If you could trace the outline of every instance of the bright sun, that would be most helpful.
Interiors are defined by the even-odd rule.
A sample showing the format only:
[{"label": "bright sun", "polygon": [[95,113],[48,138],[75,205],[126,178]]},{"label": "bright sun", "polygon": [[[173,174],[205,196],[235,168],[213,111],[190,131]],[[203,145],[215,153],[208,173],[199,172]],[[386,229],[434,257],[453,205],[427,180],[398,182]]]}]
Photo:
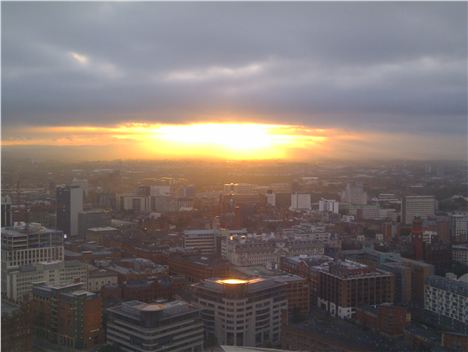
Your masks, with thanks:
[{"label": "bright sun", "polygon": [[[33,129],[36,139],[29,141],[30,145],[56,145],[73,146],[80,145],[111,146],[119,152],[119,156],[124,158],[129,157],[151,158],[155,157],[170,158],[216,158],[236,160],[271,159],[280,159],[312,151],[319,152],[320,148],[328,139],[328,131],[317,129],[308,129],[303,126],[260,123],[214,122],[204,122],[202,123],[172,124],[129,123],[116,126],[57,126],[37,127]],[[10,146],[25,142],[10,141]]]},{"label": "bright sun", "polygon": [[231,150],[235,152],[244,151],[255,152],[259,150],[273,147],[275,143],[274,136],[271,132],[271,127],[265,125],[255,124],[234,124],[232,123],[226,124],[204,123],[204,124],[161,126],[156,133],[156,138],[166,141],[174,142],[181,145],[187,145],[213,147],[219,147]]}]

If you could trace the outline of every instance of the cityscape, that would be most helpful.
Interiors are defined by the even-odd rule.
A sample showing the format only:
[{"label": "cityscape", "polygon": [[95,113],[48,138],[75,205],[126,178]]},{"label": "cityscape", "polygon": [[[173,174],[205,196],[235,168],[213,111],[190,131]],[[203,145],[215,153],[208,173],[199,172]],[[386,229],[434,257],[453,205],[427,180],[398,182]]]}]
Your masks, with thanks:
[{"label": "cityscape", "polygon": [[468,3],[462,2],[1,2],[2,32],[1,271],[1,351],[10,352],[246,352],[250,351],[373,352],[468,352]]}]

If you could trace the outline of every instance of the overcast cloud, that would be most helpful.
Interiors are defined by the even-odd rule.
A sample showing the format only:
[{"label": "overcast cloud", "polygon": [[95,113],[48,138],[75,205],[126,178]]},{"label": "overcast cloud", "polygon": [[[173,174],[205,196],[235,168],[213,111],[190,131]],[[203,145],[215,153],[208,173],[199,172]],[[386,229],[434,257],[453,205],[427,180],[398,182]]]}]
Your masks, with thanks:
[{"label": "overcast cloud", "polygon": [[44,125],[113,124],[125,121],[180,122],[232,117],[324,127],[415,133],[422,135],[467,136],[467,3],[403,3],[41,3],[2,2],[2,122],[5,133],[16,125]]}]

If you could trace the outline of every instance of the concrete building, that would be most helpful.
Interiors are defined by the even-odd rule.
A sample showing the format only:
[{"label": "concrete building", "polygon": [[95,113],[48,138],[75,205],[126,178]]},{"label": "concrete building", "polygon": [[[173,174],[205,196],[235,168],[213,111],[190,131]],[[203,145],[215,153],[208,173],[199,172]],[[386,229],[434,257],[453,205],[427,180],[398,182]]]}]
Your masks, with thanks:
[{"label": "concrete building", "polygon": [[78,229],[78,215],[83,209],[83,190],[78,186],[69,186],[63,185],[56,188],[56,219],[57,229],[61,230],[66,236],[76,236],[79,234]]},{"label": "concrete building", "polygon": [[151,197],[144,195],[140,195],[132,193],[126,194],[119,194],[116,196],[117,200],[117,208],[121,211],[132,211],[138,213],[145,213],[151,211]]},{"label": "concrete building", "polygon": [[293,256],[302,254],[313,255],[324,254],[324,243],[319,241],[314,238],[302,237],[277,238],[273,235],[268,235],[264,234],[260,236],[232,236],[226,239],[222,243],[222,255],[234,265],[239,266],[262,265],[273,267],[278,266],[281,256]]},{"label": "concrete building", "polygon": [[184,246],[185,249],[194,249],[199,251],[203,255],[220,254],[221,248],[221,241],[225,238],[232,235],[243,234],[247,233],[245,229],[241,230],[213,229],[195,229],[191,230],[185,230],[183,234]]},{"label": "concrete building", "polygon": [[291,196],[291,204],[290,209],[293,210],[310,210],[312,209],[311,196],[310,194],[300,193],[292,193]]},{"label": "concrete building", "polygon": [[424,301],[424,309],[435,314],[438,323],[446,328],[449,326],[455,330],[464,327],[464,333],[468,333],[468,282],[461,281],[434,275],[427,278],[426,281]]},{"label": "concrete building", "polygon": [[187,281],[192,283],[212,277],[228,277],[230,273],[231,264],[225,259],[215,256],[208,256],[179,253],[170,254],[167,259],[170,273],[172,274],[183,275]]},{"label": "concrete building", "polygon": [[1,197],[1,227],[9,227],[13,225],[13,219],[12,214],[13,216],[12,207],[12,201],[10,197],[11,196],[6,195]]},{"label": "concrete building", "polygon": [[456,245],[452,245],[452,260],[468,267],[468,244],[460,244]]},{"label": "concrete building", "polygon": [[52,343],[69,347],[75,349],[90,348],[99,343],[102,332],[102,309],[101,298],[94,293],[89,292],[82,289],[82,284],[71,284],[62,286],[52,286],[42,285],[34,287],[32,305],[34,326],[37,336]]},{"label": "concrete building", "polygon": [[25,265],[7,270],[2,275],[2,294],[11,301],[18,302],[29,301],[32,297],[33,286],[39,284],[54,285],[63,285],[73,283],[82,283],[86,288],[88,277],[88,269],[86,264],[78,261],[57,261],[53,262],[47,262]]},{"label": "concrete building", "polygon": [[203,352],[203,326],[200,316],[199,310],[183,301],[176,301],[165,303],[156,303],[148,304],[138,301],[129,301],[107,309],[108,316],[107,331],[107,341],[110,345],[118,347],[123,351],[132,351],[136,352],[155,351],[196,352]]},{"label": "concrete building", "polygon": [[369,266],[348,260],[343,261],[339,260],[322,264],[318,269],[320,274],[317,305],[321,308],[327,311],[330,315],[345,319],[353,318],[357,306],[365,304],[372,305],[384,303],[393,303],[394,299],[394,277],[391,273],[378,269],[371,269]]},{"label": "concrete building", "polygon": [[223,193],[228,194],[249,194],[254,193],[255,187],[256,186],[252,184],[242,183],[231,183],[227,184],[224,184]]},{"label": "concrete building", "polygon": [[63,232],[58,230],[48,229],[37,223],[23,224],[13,227],[6,227],[1,229],[2,244],[1,249],[2,271],[8,269],[24,265],[42,262],[64,260]]},{"label": "concrete building", "polygon": [[216,253],[217,244],[217,240],[220,236],[219,230],[213,229],[203,229],[199,230],[188,230],[184,231],[183,237],[184,241],[184,248],[189,249],[195,249],[199,250],[201,254],[206,255],[212,254]]},{"label": "concrete building", "polygon": [[449,217],[449,226],[450,230],[449,230],[452,243],[457,243],[468,242],[468,213],[458,213],[456,214],[451,214]]},{"label": "concrete building", "polygon": [[268,190],[266,193],[266,201],[268,205],[275,207],[276,205],[276,192],[275,194],[272,190]]},{"label": "concrete building", "polygon": [[94,210],[80,211],[78,215],[78,232],[80,236],[85,236],[88,229],[98,227],[106,227],[111,225],[111,215],[109,211],[102,209],[92,209]]},{"label": "concrete building", "polygon": [[342,192],[341,197],[341,202],[351,204],[359,205],[363,205],[367,204],[367,200],[368,200],[367,194],[364,190],[363,185],[360,183],[348,183],[346,186],[345,190]]},{"label": "concrete building", "polygon": [[322,198],[319,202],[319,211],[324,212],[330,212],[338,214],[339,212],[339,202],[335,200],[329,200]]},{"label": "concrete building", "polygon": [[433,196],[405,196],[402,206],[402,222],[407,225],[412,224],[415,217],[425,218],[429,217],[434,216],[435,212],[435,200]]},{"label": "concrete building", "polygon": [[103,226],[101,227],[96,227],[88,228],[85,234],[85,237],[86,241],[91,241],[100,244],[104,243],[106,239],[110,239],[120,234],[120,231],[116,228],[109,226]]},{"label": "concrete building", "polygon": [[88,272],[87,285],[87,290],[93,292],[100,292],[102,288],[107,285],[116,285],[118,282],[118,277],[117,273],[108,270],[102,269],[95,269],[97,270],[92,270]]},{"label": "concrete building", "polygon": [[278,345],[280,341],[282,313],[288,310],[287,296],[285,285],[270,278],[238,279],[209,279],[193,285],[193,293],[197,304],[201,309],[207,338],[215,338],[222,345],[249,346]]}]

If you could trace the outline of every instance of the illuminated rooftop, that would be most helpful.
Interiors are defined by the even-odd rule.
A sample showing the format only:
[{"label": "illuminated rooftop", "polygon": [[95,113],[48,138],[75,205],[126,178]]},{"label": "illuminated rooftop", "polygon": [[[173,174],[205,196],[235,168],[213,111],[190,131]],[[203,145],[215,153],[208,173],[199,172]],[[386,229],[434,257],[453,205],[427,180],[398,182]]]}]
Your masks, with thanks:
[{"label": "illuminated rooftop", "polygon": [[249,283],[249,280],[238,279],[232,278],[234,279],[226,279],[218,280],[215,282],[222,284],[227,284],[231,285],[244,284]]}]

